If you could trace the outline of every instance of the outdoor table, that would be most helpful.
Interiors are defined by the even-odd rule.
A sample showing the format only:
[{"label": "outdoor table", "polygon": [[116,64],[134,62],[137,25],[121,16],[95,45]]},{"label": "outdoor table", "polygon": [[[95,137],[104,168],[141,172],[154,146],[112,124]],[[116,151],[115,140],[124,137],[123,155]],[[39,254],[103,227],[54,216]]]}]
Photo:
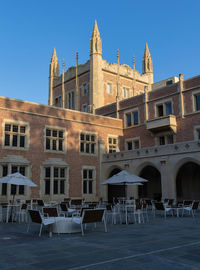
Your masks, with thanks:
[{"label": "outdoor table", "polygon": [[68,217],[56,217],[55,220],[57,221],[53,224],[52,225],[52,232],[55,233],[74,233],[81,232],[81,229],[80,225],[72,221],[72,218]]},{"label": "outdoor table", "polygon": [[176,212],[176,216],[179,217],[180,215],[179,216],[179,211],[181,211],[182,210],[183,212],[183,207],[179,206],[170,206],[170,207],[174,213],[174,210]]},{"label": "outdoor table", "polygon": [[[135,210],[135,204],[128,204],[126,205],[125,206],[125,212],[126,220],[126,224],[128,224],[128,210],[129,208],[133,210],[133,214]],[[140,216],[138,222],[141,223],[140,218]]]},{"label": "outdoor table", "polygon": [[20,205],[18,204],[9,204],[5,207],[7,208],[6,215],[6,223],[10,222],[9,221],[9,215],[12,220],[12,215],[14,214],[18,207],[19,209],[20,207]]}]

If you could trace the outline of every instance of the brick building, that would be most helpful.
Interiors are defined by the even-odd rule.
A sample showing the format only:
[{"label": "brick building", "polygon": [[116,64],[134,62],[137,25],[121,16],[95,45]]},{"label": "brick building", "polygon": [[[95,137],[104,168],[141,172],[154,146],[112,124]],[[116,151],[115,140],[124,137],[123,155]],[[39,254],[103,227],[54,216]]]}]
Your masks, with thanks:
[{"label": "brick building", "polygon": [[136,71],[133,57],[133,68],[119,63],[119,51],[117,55],[117,64],[110,64],[102,59],[102,44],[96,20],[90,42],[90,59],[83,65],[78,65],[78,53],[76,59],[76,67],[72,67],[65,71],[64,61],[62,75],[59,74],[58,59],[54,48],[49,71],[49,106],[29,102],[0,97],[0,176],[18,171],[32,179],[38,186],[37,188],[17,187],[4,184],[0,185],[0,200],[9,200],[15,191],[18,198],[40,197],[46,200],[60,200],[66,197],[84,197],[88,200],[97,200],[101,197],[111,200],[113,196],[124,196],[125,189],[118,186],[102,186],[101,182],[110,176],[124,169],[148,179],[148,183],[140,187],[128,187],[128,195],[136,197],[191,199],[199,199],[200,185],[200,76],[184,80],[182,74],[157,83],[153,83],[153,69],[151,56],[146,43],[143,61],[143,70],[142,74]]}]

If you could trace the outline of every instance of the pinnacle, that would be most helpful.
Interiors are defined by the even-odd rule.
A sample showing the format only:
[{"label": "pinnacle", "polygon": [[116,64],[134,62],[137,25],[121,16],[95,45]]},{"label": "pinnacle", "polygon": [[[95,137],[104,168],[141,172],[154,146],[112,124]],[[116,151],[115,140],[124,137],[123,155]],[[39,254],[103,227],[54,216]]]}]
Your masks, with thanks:
[{"label": "pinnacle", "polygon": [[94,27],[93,28],[92,37],[94,37],[96,35],[100,36],[99,29],[98,28],[96,18],[95,20]]},{"label": "pinnacle", "polygon": [[146,56],[150,56],[150,53],[147,42],[146,42],[144,54],[144,58]]},{"label": "pinnacle", "polygon": [[52,61],[56,59],[57,59],[56,50],[54,47],[52,57],[51,59]]}]

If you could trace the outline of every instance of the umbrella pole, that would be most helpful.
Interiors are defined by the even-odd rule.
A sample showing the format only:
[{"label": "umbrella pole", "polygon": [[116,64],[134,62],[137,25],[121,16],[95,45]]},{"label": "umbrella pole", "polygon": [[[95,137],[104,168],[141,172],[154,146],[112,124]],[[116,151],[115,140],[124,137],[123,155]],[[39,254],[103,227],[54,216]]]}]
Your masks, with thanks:
[{"label": "umbrella pole", "polygon": [[13,208],[15,195],[16,195],[16,190],[15,188],[15,193],[13,195],[12,204],[10,214],[9,222],[10,222],[14,221],[12,219]]}]

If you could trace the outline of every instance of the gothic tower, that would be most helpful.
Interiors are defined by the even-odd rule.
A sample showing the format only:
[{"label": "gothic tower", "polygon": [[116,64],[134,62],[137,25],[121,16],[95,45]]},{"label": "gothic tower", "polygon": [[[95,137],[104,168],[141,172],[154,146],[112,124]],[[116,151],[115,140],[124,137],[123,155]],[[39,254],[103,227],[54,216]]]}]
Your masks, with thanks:
[{"label": "gothic tower", "polygon": [[58,79],[59,73],[59,68],[58,59],[57,57],[55,48],[54,47],[53,53],[49,67],[49,92],[48,105],[54,105],[53,88],[54,82],[57,77]]},{"label": "gothic tower", "polygon": [[149,84],[152,84],[153,82],[153,67],[152,60],[149,49],[147,43],[146,44],[144,53],[143,62],[143,74],[147,74],[149,78]]},{"label": "gothic tower", "polygon": [[103,83],[102,66],[102,42],[101,40],[99,31],[96,20],[95,21],[92,34],[90,41],[90,92],[90,101],[91,108],[90,112],[94,112],[95,109],[104,105]]}]

